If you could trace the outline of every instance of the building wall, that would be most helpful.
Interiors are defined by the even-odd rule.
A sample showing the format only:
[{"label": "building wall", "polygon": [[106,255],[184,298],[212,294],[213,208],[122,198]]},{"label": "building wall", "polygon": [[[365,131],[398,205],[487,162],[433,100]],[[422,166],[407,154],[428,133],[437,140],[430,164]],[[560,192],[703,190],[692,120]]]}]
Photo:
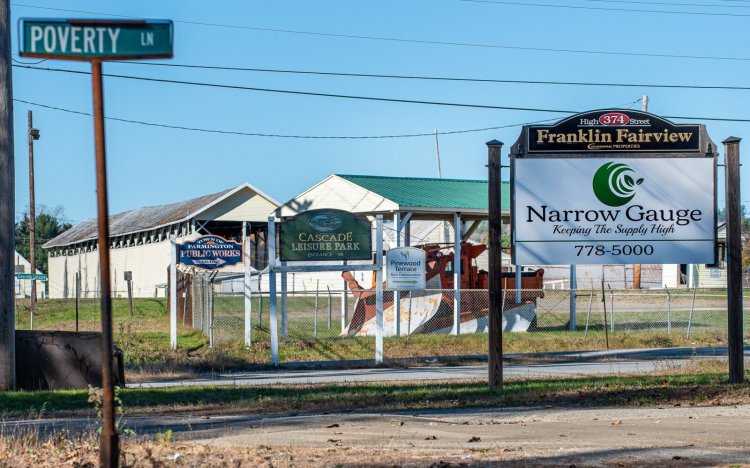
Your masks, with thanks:
[{"label": "building wall", "polygon": [[[163,298],[166,289],[155,290],[157,286],[167,283],[167,268],[170,263],[170,245],[169,240],[150,244],[110,250],[111,273],[113,297],[127,297],[127,286],[124,280],[124,271],[132,271],[134,297],[152,297],[156,294]],[[49,297],[54,298],[75,297],[75,272],[81,272],[81,297],[99,297],[99,251],[94,251],[67,256],[49,257]]]}]

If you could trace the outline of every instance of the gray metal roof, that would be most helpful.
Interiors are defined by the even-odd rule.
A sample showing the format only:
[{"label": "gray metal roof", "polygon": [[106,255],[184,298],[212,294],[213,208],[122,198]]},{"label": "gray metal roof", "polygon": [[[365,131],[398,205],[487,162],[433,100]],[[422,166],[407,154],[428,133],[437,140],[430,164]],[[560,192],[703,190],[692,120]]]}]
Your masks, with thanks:
[{"label": "gray metal roof", "polygon": [[[191,216],[217,201],[238,188],[234,188],[213,194],[203,196],[189,200],[170,204],[140,208],[109,216],[110,237],[118,236],[157,228],[188,220]],[[98,235],[97,221],[94,217],[82,222],[49,241],[42,246],[46,249],[67,246],[96,239]]]}]

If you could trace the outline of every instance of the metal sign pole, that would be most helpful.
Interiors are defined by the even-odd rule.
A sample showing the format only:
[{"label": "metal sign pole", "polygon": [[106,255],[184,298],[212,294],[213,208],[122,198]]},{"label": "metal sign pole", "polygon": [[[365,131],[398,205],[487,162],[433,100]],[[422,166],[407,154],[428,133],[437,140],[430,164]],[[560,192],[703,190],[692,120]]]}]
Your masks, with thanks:
[{"label": "metal sign pole", "polygon": [[117,467],[119,459],[119,439],[115,423],[113,368],[112,311],[111,294],[108,215],[104,115],[102,71],[102,60],[92,60],[92,78],[97,188],[98,218],[98,241],[100,272],[101,317],[102,335],[101,343],[102,363],[102,388],[103,392],[102,413],[103,421],[100,445],[100,465],[104,467]]},{"label": "metal sign pole", "polygon": [[252,346],[252,325],[251,321],[252,317],[252,308],[251,269],[250,246],[250,238],[248,235],[245,239],[245,251],[244,255],[245,259],[244,272],[244,304],[245,320],[244,324],[245,328],[245,346]]},{"label": "metal sign pole", "polygon": [[376,224],[376,240],[375,244],[376,254],[376,342],[375,360],[378,365],[383,362],[383,329],[384,325],[383,320],[383,265],[383,216],[378,214]]},{"label": "metal sign pole", "polygon": [[175,237],[170,237],[170,263],[169,278],[170,330],[170,349],[177,349],[177,293],[177,246]]},{"label": "metal sign pole", "polygon": [[278,337],[278,316],[276,290],[276,263],[277,253],[276,244],[275,221],[274,217],[268,217],[268,240],[269,262],[269,283],[270,317],[271,346],[272,356],[272,362],[274,366],[278,366],[279,362]]}]

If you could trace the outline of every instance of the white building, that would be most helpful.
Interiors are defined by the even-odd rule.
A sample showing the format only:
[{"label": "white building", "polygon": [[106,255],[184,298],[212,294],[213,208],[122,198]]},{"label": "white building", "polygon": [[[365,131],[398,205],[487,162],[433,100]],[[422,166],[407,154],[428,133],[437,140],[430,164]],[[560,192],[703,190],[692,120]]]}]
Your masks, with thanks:
[{"label": "white building", "polygon": [[[15,296],[18,298],[26,298],[31,297],[31,280],[21,279],[15,278]],[[14,273],[31,273],[32,271],[30,262],[16,251],[14,251]],[[44,298],[46,295],[46,290],[45,283],[37,280],[36,285],[36,295],[38,299]],[[33,272],[37,274],[43,274],[38,269]]]},{"label": "white building", "polygon": [[[165,296],[167,279],[167,269],[170,264],[170,238],[174,236],[178,242],[206,234],[218,235],[230,240],[241,241],[249,235],[251,243],[251,260],[255,267],[262,268],[266,262],[265,243],[268,216],[279,206],[277,202],[254,187],[246,183],[235,188],[189,200],[172,204],[140,208],[109,216],[112,290],[114,298],[126,296],[127,286],[124,280],[124,271],[132,271],[133,293],[135,297]],[[97,247],[97,219],[89,219],[64,232],[44,245],[49,255],[49,298],[63,298],[75,296],[76,274],[80,275],[81,297],[98,297],[99,285],[99,255]],[[242,272],[242,265],[237,265],[232,271]]]}]

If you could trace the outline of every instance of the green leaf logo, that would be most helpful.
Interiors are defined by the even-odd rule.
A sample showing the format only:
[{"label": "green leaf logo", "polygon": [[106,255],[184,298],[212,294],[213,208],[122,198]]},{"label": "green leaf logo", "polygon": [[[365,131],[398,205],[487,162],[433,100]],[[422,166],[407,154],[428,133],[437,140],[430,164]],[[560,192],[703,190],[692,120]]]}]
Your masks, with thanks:
[{"label": "green leaf logo", "polygon": [[593,182],[593,189],[596,196],[602,203],[612,207],[619,207],[629,202],[635,195],[635,188],[644,182],[644,178],[640,178],[636,180],[630,175],[635,172],[628,166],[622,163],[608,162],[600,167],[594,175]]}]

